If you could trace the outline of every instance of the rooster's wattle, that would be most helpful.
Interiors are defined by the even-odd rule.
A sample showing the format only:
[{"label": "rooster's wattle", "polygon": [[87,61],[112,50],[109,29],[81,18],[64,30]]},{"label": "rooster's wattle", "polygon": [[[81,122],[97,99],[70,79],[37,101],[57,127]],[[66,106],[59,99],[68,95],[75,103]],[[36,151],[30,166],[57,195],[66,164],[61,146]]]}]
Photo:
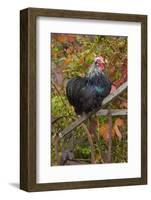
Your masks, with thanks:
[{"label": "rooster's wattle", "polygon": [[105,62],[103,57],[101,56],[95,58],[94,62],[90,68],[87,75],[84,77],[80,77],[80,76],[72,78],[68,81],[66,88],[66,92],[69,102],[74,108],[76,113],[80,115],[84,113],[88,113],[100,107],[104,98],[110,93],[111,89],[111,83],[110,81],[104,73],[103,71],[105,67]]}]

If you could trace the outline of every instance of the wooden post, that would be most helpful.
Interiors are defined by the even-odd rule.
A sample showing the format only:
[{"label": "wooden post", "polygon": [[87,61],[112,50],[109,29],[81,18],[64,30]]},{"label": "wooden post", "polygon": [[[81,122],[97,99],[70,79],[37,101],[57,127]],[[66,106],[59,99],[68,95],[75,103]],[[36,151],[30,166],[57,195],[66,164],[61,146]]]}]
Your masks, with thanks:
[{"label": "wooden post", "polygon": [[107,162],[110,163],[112,162],[112,116],[110,114],[110,110],[109,112],[109,116],[108,114],[109,123],[108,121],[109,125],[109,136],[108,149],[108,155]]}]

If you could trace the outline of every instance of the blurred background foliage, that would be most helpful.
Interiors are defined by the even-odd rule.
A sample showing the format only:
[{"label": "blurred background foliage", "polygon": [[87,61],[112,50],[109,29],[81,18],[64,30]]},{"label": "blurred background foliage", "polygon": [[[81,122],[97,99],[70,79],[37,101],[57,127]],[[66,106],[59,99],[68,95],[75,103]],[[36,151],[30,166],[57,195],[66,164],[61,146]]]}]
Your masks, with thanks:
[{"label": "blurred background foliage", "polygon": [[[111,81],[115,89],[127,80],[127,37],[115,36],[84,35],[74,34],[67,34],[51,33],[51,77],[52,75],[51,84],[51,115],[52,119],[56,119],[55,123],[53,123],[51,130],[51,165],[60,165],[61,161],[66,154],[74,160],[74,161],[64,164],[81,164],[92,163],[91,158],[92,154],[90,145],[85,129],[81,126],[74,129],[74,133],[69,137],[64,138],[56,144],[56,138],[57,134],[66,127],[77,117],[72,107],[68,102],[65,91],[65,86],[68,79],[77,76],[85,76],[95,57],[100,55],[104,57],[106,65],[105,72]],[[93,118],[91,123],[89,119],[85,124],[89,131],[94,144],[95,158],[95,163],[107,162],[108,150],[108,139],[109,131],[108,116],[100,116]],[[112,163],[127,162],[127,116],[121,117],[120,115],[112,118],[112,153],[111,157]],[[127,91],[126,91],[107,106],[107,108],[118,109],[127,109]],[[93,131],[97,134],[98,139],[97,143]],[[122,136],[122,139],[118,137],[118,130]]]}]

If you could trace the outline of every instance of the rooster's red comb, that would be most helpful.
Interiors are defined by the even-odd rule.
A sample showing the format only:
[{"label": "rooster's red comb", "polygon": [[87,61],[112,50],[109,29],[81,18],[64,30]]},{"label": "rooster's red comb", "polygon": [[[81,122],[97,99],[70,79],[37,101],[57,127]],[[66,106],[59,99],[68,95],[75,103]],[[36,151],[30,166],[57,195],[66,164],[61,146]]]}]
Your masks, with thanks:
[{"label": "rooster's red comb", "polygon": [[101,56],[97,56],[99,57],[96,57],[94,61],[96,62],[99,61],[102,63],[105,63],[105,61],[103,57]]}]

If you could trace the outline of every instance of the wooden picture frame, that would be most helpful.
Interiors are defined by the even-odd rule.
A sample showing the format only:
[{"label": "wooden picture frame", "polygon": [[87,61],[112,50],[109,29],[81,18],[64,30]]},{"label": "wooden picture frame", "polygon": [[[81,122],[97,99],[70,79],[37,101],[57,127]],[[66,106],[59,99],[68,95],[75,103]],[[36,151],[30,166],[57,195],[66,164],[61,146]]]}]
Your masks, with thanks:
[{"label": "wooden picture frame", "polygon": [[[82,11],[60,10],[50,9],[32,8],[28,8],[20,11],[20,17],[20,189],[31,192],[34,191],[60,190],[69,189],[94,188],[114,186],[136,185],[147,184],[147,16],[145,15],[124,14],[112,13],[94,12]],[[108,180],[93,180],[85,181],[69,182],[47,183],[36,183],[36,20],[38,16],[51,17],[59,17],[63,19],[66,18],[83,20],[87,19],[92,20],[96,20],[128,22],[141,22],[141,177],[139,178],[112,179]]]}]

